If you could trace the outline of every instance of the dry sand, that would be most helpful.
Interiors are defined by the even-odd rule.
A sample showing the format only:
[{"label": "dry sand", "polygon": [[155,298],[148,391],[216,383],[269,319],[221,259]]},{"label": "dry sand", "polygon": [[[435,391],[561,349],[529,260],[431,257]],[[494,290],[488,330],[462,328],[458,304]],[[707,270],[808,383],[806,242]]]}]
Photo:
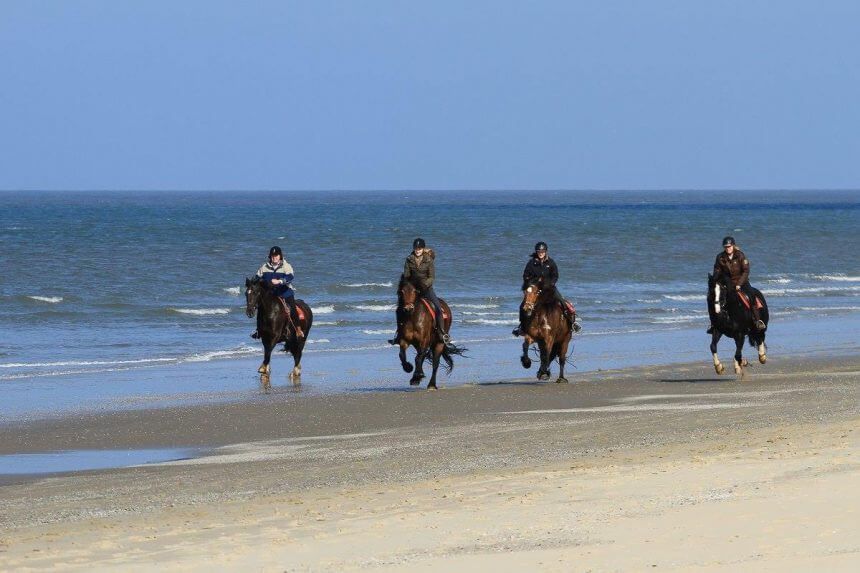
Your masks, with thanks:
[{"label": "dry sand", "polygon": [[153,466],[21,480],[0,487],[0,570],[225,570],[301,571],[368,569],[413,570],[577,571],[650,570],[859,570],[860,561],[859,357],[782,360],[752,370],[745,380],[717,376],[700,364],[593,373],[570,385],[498,384],[419,393],[398,392],[311,397],[284,391],[250,403],[107,414],[2,427],[1,452],[58,448],[211,445],[205,457]]}]

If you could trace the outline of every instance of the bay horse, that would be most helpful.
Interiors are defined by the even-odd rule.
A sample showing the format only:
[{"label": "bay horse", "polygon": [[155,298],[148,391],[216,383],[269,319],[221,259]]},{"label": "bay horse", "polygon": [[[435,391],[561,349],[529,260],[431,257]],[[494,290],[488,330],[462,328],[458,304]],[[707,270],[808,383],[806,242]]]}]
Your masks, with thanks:
[{"label": "bay horse", "polygon": [[541,281],[528,285],[524,292],[522,305],[526,318],[524,325],[521,364],[526,369],[531,367],[532,361],[528,356],[528,350],[532,343],[537,343],[540,356],[540,366],[537,372],[537,378],[542,381],[550,378],[550,365],[557,357],[560,369],[557,383],[565,383],[569,381],[563,376],[569,345],[572,335],[572,329],[564,315],[559,303],[555,298],[552,288],[543,289]]},{"label": "bay horse", "polygon": [[[398,286],[398,303],[397,312],[399,356],[403,370],[408,373],[413,372],[413,366],[406,360],[406,349],[411,346],[416,350],[414,372],[409,385],[418,385],[425,376],[423,366],[424,360],[432,360],[432,372],[427,389],[437,389],[436,382],[440,359],[444,360],[446,370],[449,374],[453,369],[452,355],[463,355],[465,349],[454,345],[446,346],[438,337],[434,315],[430,310],[433,305],[421,296],[413,284],[402,277]],[[447,334],[450,330],[452,317],[450,309],[446,302],[440,297],[439,301],[443,313],[444,329]]]},{"label": "bay horse", "polygon": [[300,324],[306,338],[297,338],[284,304],[279,297],[266,282],[254,276],[253,280],[246,278],[246,313],[249,318],[257,315],[257,331],[264,348],[264,359],[258,370],[261,375],[261,382],[265,390],[270,390],[270,362],[272,350],[280,342],[284,342],[284,351],[291,353],[294,359],[294,367],[288,376],[295,386],[300,384],[302,352],[313,323],[313,315],[309,306],[301,299],[295,299],[296,307],[304,316],[300,318]]},{"label": "bay horse", "polygon": [[[717,352],[717,343],[723,335],[734,339],[736,346],[734,358],[734,370],[737,375],[744,377],[744,367],[749,364],[742,356],[743,339],[748,338],[750,345],[757,348],[759,361],[763,365],[766,361],[765,330],[756,329],[752,312],[743,301],[728,276],[724,275],[719,279],[715,279],[713,275],[709,273],[708,280],[707,307],[713,328],[710,348],[716,373],[721,375],[725,370],[719,359]],[[766,301],[760,291],[752,289],[756,296],[761,302],[760,319],[767,325],[770,317]],[[757,304],[753,299],[749,304]]]}]

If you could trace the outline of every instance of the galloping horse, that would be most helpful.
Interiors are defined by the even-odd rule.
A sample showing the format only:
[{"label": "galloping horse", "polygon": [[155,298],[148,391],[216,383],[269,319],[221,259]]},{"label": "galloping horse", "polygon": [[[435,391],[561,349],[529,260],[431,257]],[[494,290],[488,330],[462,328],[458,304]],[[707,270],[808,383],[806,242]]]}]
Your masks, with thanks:
[{"label": "galloping horse", "polygon": [[[416,351],[414,372],[409,385],[419,385],[424,376],[423,364],[426,359],[432,359],[432,373],[427,389],[437,389],[436,379],[441,357],[445,361],[447,373],[453,370],[452,354],[462,355],[466,349],[453,346],[447,347],[437,336],[434,316],[431,303],[419,295],[413,284],[401,277],[398,289],[398,306],[397,310],[399,342],[399,356],[403,370],[408,373],[413,372],[413,366],[406,359],[406,348],[412,346]],[[443,313],[445,333],[449,332],[452,320],[450,308],[441,297],[439,301]]]},{"label": "galloping horse", "polygon": [[540,281],[529,285],[524,292],[523,307],[527,317],[525,327],[521,361],[523,368],[531,368],[532,362],[527,353],[531,344],[537,341],[541,363],[536,375],[539,380],[547,380],[550,376],[549,366],[557,357],[560,369],[557,383],[567,383],[568,381],[564,376],[564,369],[569,345],[572,335],[571,327],[565,318],[558,302],[554,297],[551,289],[543,289]]},{"label": "galloping horse", "polygon": [[[719,280],[708,274],[708,285],[707,303],[713,331],[710,347],[713,357],[714,367],[717,374],[722,374],[725,370],[717,355],[717,344],[723,334],[735,340],[736,350],[734,357],[734,372],[743,378],[744,368],[749,363],[741,357],[744,338],[748,337],[750,345],[757,348],[760,363],[766,363],[765,330],[756,330],[752,312],[733,285],[729,277],[725,275]],[[761,301],[760,318],[767,325],[769,318],[767,303],[760,291],[753,289],[757,299]],[[757,300],[750,300],[749,304],[757,304]]]},{"label": "galloping horse", "polygon": [[[297,338],[284,304],[265,282],[256,278],[246,280],[246,312],[249,318],[257,314],[257,330],[264,349],[264,359],[258,371],[261,375],[261,381],[266,390],[270,389],[270,359],[273,348],[280,342],[284,342],[284,351],[292,353],[294,360],[294,367],[288,376],[295,386],[300,383],[301,371],[301,358],[306,338]],[[305,316],[300,317],[300,325],[307,338],[309,334],[313,321],[313,315],[309,306],[303,300],[295,299],[297,310]]]}]

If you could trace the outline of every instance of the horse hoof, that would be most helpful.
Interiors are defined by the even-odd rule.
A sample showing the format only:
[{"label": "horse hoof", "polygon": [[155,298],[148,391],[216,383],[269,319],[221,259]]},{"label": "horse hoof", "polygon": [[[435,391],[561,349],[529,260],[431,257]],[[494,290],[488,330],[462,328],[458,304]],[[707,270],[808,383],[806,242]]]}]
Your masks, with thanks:
[{"label": "horse hoof", "polygon": [[428,385],[427,390],[436,391],[438,390],[438,387],[434,384],[432,385]]},{"label": "horse hoof", "polygon": [[258,373],[262,374],[266,374],[267,373],[267,369],[265,365],[261,365],[258,369]]},{"label": "horse hoof", "polygon": [[765,355],[759,355],[759,361],[761,364],[765,364],[767,360],[767,356]]},{"label": "horse hoof", "polygon": [[566,378],[562,377],[559,377],[556,381],[556,383],[563,384],[565,384],[569,382]]},{"label": "horse hoof", "polygon": [[719,364],[715,366],[715,370],[716,374],[720,375],[724,373],[725,369],[725,367],[721,364]]},{"label": "horse hoof", "polygon": [[412,365],[413,364],[405,363],[403,364],[402,365],[403,369],[406,373],[410,373],[412,372],[414,368]]},{"label": "horse hoof", "polygon": [[526,357],[521,357],[521,363],[523,367],[523,368],[528,369],[532,366],[532,360]]},{"label": "horse hoof", "polygon": [[421,383],[421,379],[420,377],[418,378],[414,378],[409,381],[410,385],[415,386],[420,384]]},{"label": "horse hoof", "polygon": [[538,375],[538,379],[542,381],[548,380],[550,377],[549,373],[542,373]]},{"label": "horse hoof", "polygon": [[743,368],[749,366],[749,363],[747,359],[743,359],[741,364]]}]

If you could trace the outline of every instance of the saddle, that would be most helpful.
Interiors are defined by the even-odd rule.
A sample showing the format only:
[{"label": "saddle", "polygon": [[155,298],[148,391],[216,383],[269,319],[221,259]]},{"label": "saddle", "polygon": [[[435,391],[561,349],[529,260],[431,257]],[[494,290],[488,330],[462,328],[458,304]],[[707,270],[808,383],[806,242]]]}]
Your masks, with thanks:
[{"label": "saddle", "polygon": [[[422,297],[421,299],[427,309],[430,313],[435,322],[436,317],[436,313],[432,305],[427,299]],[[448,314],[442,306],[443,319],[447,320],[450,316]]]},{"label": "saddle", "polygon": [[571,316],[575,316],[575,308],[572,302],[567,300],[565,300],[565,305]]},{"label": "saddle", "polygon": [[[739,290],[738,295],[741,301],[748,310],[752,310],[751,305],[749,299],[745,293]],[[760,298],[756,297],[755,300],[756,309],[762,309],[763,305]]]},{"label": "saddle", "polygon": [[[292,323],[292,318],[290,314],[289,307],[283,298],[277,297],[288,319]],[[304,323],[306,318],[304,313],[300,305],[297,304],[295,305],[298,318],[300,323]]]}]

